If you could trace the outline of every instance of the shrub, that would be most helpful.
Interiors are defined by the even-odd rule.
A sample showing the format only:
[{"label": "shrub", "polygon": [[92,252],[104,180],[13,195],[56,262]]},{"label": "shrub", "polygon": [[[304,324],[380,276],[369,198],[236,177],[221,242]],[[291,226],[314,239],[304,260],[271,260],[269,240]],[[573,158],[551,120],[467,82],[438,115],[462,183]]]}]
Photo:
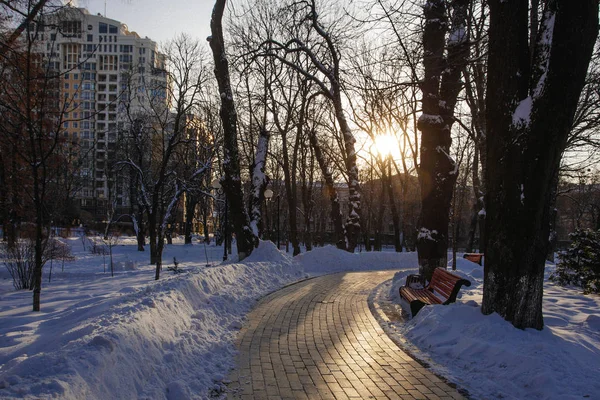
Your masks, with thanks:
[{"label": "shrub", "polygon": [[559,262],[554,273],[550,277],[551,280],[561,285],[574,285],[581,286],[585,293],[600,293],[600,230],[596,231],[588,230],[579,230],[569,235],[572,241],[568,250],[559,255]]},{"label": "shrub", "polygon": [[35,264],[34,257],[34,242],[30,240],[18,240],[14,245],[6,246],[3,251],[3,261],[13,280],[13,285],[17,290],[26,289],[32,289],[32,284],[33,272]]},{"label": "shrub", "polygon": [[[13,246],[3,246],[1,253],[1,258],[13,280],[13,285],[17,290],[26,289],[33,289],[33,273],[35,266],[35,240],[28,238],[18,240]],[[52,238],[43,240],[42,265],[45,265],[48,260],[53,259],[64,260],[62,261],[74,260],[70,247],[56,239]]]}]

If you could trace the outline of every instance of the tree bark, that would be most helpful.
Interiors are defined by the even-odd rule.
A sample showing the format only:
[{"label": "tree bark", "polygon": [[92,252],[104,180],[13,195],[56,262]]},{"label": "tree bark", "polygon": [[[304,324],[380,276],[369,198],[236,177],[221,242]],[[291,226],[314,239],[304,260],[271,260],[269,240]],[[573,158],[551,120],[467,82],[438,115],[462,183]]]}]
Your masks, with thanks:
[{"label": "tree bark", "polygon": [[184,244],[192,244],[192,237],[193,221],[195,214],[195,209],[198,202],[196,198],[188,193],[185,198],[185,211],[184,234]]},{"label": "tree bark", "polygon": [[388,170],[387,175],[387,189],[388,197],[390,204],[390,211],[391,211],[394,230],[394,246],[396,252],[402,252],[401,233],[400,218],[395,199],[396,197],[394,192],[393,185],[391,163],[392,163],[391,156],[388,156],[387,165]]},{"label": "tree bark", "polygon": [[490,5],[488,92],[494,95],[487,98],[487,146],[488,164],[495,166],[487,170],[486,219],[486,259],[484,271],[484,290],[482,308],[484,314],[498,313],[516,327],[543,329],[542,302],[545,258],[548,250],[552,185],[558,170],[584,81],[598,31],[598,0],[583,0],[575,2],[563,0],[551,0],[547,2],[537,39],[533,66],[531,67],[528,34],[528,2],[508,2],[493,0]]},{"label": "tree bark", "polygon": [[261,210],[261,206],[264,200],[264,194],[268,181],[265,171],[266,160],[268,152],[268,147],[270,136],[269,132],[263,127],[261,127],[256,152],[254,164],[251,170],[252,171],[250,195],[250,226],[253,231],[253,235],[255,239],[254,247],[258,247],[259,241],[259,229],[262,217]]},{"label": "tree bark", "polygon": [[256,240],[249,225],[249,218],[244,205],[244,199],[241,182],[237,136],[237,115],[230,81],[229,64],[226,56],[222,25],[222,19],[226,0],[216,0],[211,19],[211,36],[209,40],[215,65],[215,74],[218,84],[221,101],[220,116],[223,124],[224,140],[224,152],[223,169],[225,174],[222,181],[222,185],[227,197],[229,208],[229,217],[236,236],[238,255],[240,261],[251,254]]},{"label": "tree bark", "polygon": [[429,281],[436,267],[446,268],[447,262],[449,213],[453,189],[457,176],[456,162],[450,157],[451,130],[454,120],[454,109],[461,87],[460,76],[468,54],[468,32],[466,25],[468,0],[453,0],[452,5],[453,11],[452,26],[447,45],[447,56],[445,57],[447,25],[446,2],[442,0],[431,0],[424,6],[425,26],[423,37],[425,77],[421,87],[423,93],[422,106],[423,112],[418,122],[418,128],[422,132],[419,174],[419,180],[421,188],[421,211],[420,226],[417,244],[420,273]]},{"label": "tree bark", "polygon": [[[315,133],[312,131],[309,138],[315,154],[318,163],[325,181],[325,188],[329,197],[331,205],[331,216],[334,228],[334,238],[337,248],[344,250],[346,250],[346,245],[344,239],[345,235],[337,190],[335,188],[335,184],[331,172],[323,155]],[[321,230],[324,234],[325,229]],[[322,241],[324,235],[321,235]]]}]

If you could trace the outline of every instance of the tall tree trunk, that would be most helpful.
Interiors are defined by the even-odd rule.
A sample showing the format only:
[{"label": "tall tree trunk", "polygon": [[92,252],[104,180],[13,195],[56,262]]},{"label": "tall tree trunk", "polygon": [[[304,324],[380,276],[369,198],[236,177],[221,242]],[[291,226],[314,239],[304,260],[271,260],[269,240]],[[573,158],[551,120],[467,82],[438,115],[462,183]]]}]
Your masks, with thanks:
[{"label": "tall tree trunk", "polygon": [[425,28],[423,36],[425,77],[421,87],[423,93],[422,104],[423,112],[419,119],[418,127],[422,134],[421,143],[419,178],[421,189],[421,211],[420,226],[417,244],[420,272],[429,281],[436,267],[445,268],[447,263],[449,211],[453,188],[457,177],[456,163],[450,155],[451,137],[451,128],[454,121],[454,109],[461,87],[460,76],[468,54],[468,32],[466,25],[468,0],[453,0],[452,5],[453,13],[451,30],[448,41],[447,56],[445,57],[446,42],[445,38],[448,25],[445,0],[431,0],[424,6]]},{"label": "tall tree trunk", "polygon": [[528,33],[528,2],[506,2],[502,0],[492,0],[490,6],[488,93],[494,94],[487,97],[487,146],[488,164],[495,166],[487,170],[486,221],[486,255],[482,312],[487,315],[496,312],[517,327],[542,329],[543,325],[542,306],[544,267],[550,230],[550,209],[552,186],[557,173],[584,81],[598,31],[598,0],[582,0],[575,2],[564,0],[550,0],[542,17],[535,50],[534,65],[530,65]]},{"label": "tall tree trunk", "polygon": [[192,244],[192,240],[193,220],[195,216],[196,207],[199,202],[197,197],[195,195],[191,195],[187,192],[185,199],[185,211],[184,234],[184,244]]},{"label": "tall tree trunk", "polygon": [[[385,201],[380,201],[379,206],[377,212],[377,216],[374,229],[375,234],[373,251],[382,251],[382,236],[384,228],[384,224],[385,206]],[[385,199],[386,187],[386,172],[385,168],[382,168],[381,187],[381,197]]]},{"label": "tall tree trunk", "polygon": [[229,219],[233,226],[237,241],[238,255],[240,261],[251,254],[256,240],[249,225],[249,218],[244,205],[244,199],[241,182],[238,145],[237,140],[237,115],[231,86],[228,61],[226,56],[222,25],[222,19],[226,0],[216,0],[211,19],[211,34],[209,41],[215,65],[215,74],[218,84],[221,102],[220,116],[223,124],[224,140],[223,149],[224,153],[223,168],[225,175],[222,181],[222,185],[228,199],[229,213]]},{"label": "tall tree trunk", "polygon": [[250,224],[255,240],[254,246],[257,247],[259,243],[259,229],[262,217],[261,213],[261,209],[264,199],[264,192],[268,183],[268,179],[265,173],[265,168],[268,151],[268,147],[270,136],[269,132],[262,126],[260,129],[254,164],[251,169],[252,175],[251,179],[250,200]]},{"label": "tall tree trunk", "polygon": [[288,215],[290,227],[290,238],[292,242],[294,255],[300,254],[300,250],[297,235],[297,193],[295,189],[295,179],[296,169],[290,165],[289,154],[289,148],[285,131],[281,136],[282,142],[283,165],[284,179],[284,183],[286,195],[286,199],[288,204]]},{"label": "tall tree trunk", "polygon": [[150,253],[150,264],[157,264],[157,244],[158,240],[157,233],[156,218],[154,213],[148,213],[148,231],[149,235]]},{"label": "tall tree trunk", "polygon": [[162,255],[164,247],[164,239],[163,235],[159,232],[157,236],[157,238],[155,250],[155,266],[156,264],[155,273],[155,280],[159,280],[161,271],[162,269]]},{"label": "tall tree trunk", "polygon": [[354,145],[356,141],[348,124],[345,117],[342,105],[340,89],[339,86],[334,89],[333,105],[334,103],[335,114],[342,133],[344,143],[345,153],[344,161],[348,177],[348,188],[349,192],[348,207],[348,214],[345,225],[346,250],[354,253],[361,228],[360,224],[361,200],[359,177],[356,152]]},{"label": "tall tree trunk", "polygon": [[401,234],[400,219],[395,199],[396,197],[393,189],[392,172],[391,165],[392,161],[391,156],[388,156],[387,165],[388,170],[387,177],[387,189],[388,197],[390,204],[390,211],[391,211],[394,230],[394,246],[396,252],[402,252]]},{"label": "tall tree trunk", "polygon": [[[338,194],[335,188],[333,177],[322,152],[314,131],[310,133],[310,141],[318,163],[325,181],[325,187],[331,203],[331,216],[334,228],[334,238],[337,248],[344,250],[346,249],[346,245],[343,239],[345,235],[340,207]],[[324,232],[323,228],[321,237],[323,241]]]}]

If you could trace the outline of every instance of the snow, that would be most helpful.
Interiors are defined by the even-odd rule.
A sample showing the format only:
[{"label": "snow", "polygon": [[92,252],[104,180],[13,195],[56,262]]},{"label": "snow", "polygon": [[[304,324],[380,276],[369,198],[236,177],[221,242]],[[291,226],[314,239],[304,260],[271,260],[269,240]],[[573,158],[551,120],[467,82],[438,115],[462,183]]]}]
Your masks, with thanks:
[{"label": "snow", "polygon": [[449,35],[448,42],[449,45],[457,45],[465,42],[467,38],[466,31],[464,27],[465,26],[458,26],[458,27],[452,30]]},{"label": "snow", "polygon": [[289,257],[278,252],[271,243],[262,243],[255,253],[243,263],[232,263],[205,268],[203,246],[167,245],[164,260],[166,266],[176,257],[183,272],[173,275],[165,271],[161,280],[152,281],[152,265],[148,265],[148,252],[136,253],[135,239],[123,239],[128,245],[114,247],[116,265],[138,265],[134,270],[115,274],[115,279],[103,273],[103,258],[84,252],[79,238],[68,239],[77,261],[65,263],[65,273],[54,267],[52,284],[45,281],[42,292],[42,313],[31,313],[31,291],[13,291],[11,281],[3,267],[0,285],[0,398],[44,398],[87,399],[131,398],[172,399],[206,398],[211,390],[220,391],[221,382],[233,365],[235,353],[234,339],[244,320],[245,315],[259,298],[272,291],[304,277],[301,266]]},{"label": "snow", "polygon": [[418,240],[423,240],[436,241],[436,239],[434,239],[432,235],[437,235],[437,230],[430,230],[424,227],[420,227],[419,233],[417,237]]},{"label": "snow", "polygon": [[[555,399],[600,398],[600,337],[600,296],[583,296],[580,289],[559,287],[547,279],[554,268],[553,264],[547,264],[544,285],[544,316],[545,328],[541,331],[531,329],[519,330],[496,314],[485,316],[480,312],[483,284],[483,268],[459,257],[456,273],[471,281],[471,287],[462,287],[457,304],[445,306],[425,306],[413,320],[406,323],[388,323],[385,330],[404,344],[411,354],[425,361],[437,372],[467,390],[473,399],[503,398],[508,399]],[[386,283],[389,297],[398,300],[398,287],[402,285],[410,271],[403,271],[395,275],[393,282]]]},{"label": "snow", "polygon": [[529,125],[531,117],[532,101],[531,95],[520,101],[516,108],[515,112],[513,114],[512,118],[513,126],[518,127],[524,126],[526,127]]},{"label": "snow", "polygon": [[444,121],[443,122],[443,118],[439,115],[423,114],[421,114],[418,121],[419,124],[438,125],[442,125]]},{"label": "snow", "polygon": [[[160,281],[153,281],[153,266],[148,263],[148,252],[136,252],[135,238],[122,237],[113,249],[116,272],[114,278],[103,272],[103,257],[84,251],[79,238],[66,239],[77,260],[65,263],[64,272],[55,262],[52,283],[47,283],[46,270],[42,296],[42,313],[31,313],[31,291],[15,291],[5,269],[0,270],[0,399],[98,399],[121,398],[166,399],[202,399],[221,394],[236,356],[234,342],[247,314],[259,298],[288,284],[313,276],[344,271],[397,270],[394,279],[383,284],[374,292],[388,300],[398,301],[398,287],[404,284],[407,275],[417,271],[417,253],[367,252],[351,254],[331,246],[321,247],[292,258],[268,242],[261,242],[258,248],[241,263],[233,261],[217,265],[206,260],[209,251],[213,260],[221,257],[222,247],[183,244],[177,239],[165,247],[164,266],[170,266],[175,256],[183,273],[173,274],[165,270]],[[436,371],[468,391],[472,399],[541,399],[598,398],[600,367],[600,297],[582,295],[578,289],[558,287],[546,279],[544,302],[545,330],[517,330],[497,315],[483,316],[480,311],[483,275],[483,268],[458,256],[456,273],[472,281],[472,286],[462,288],[457,304],[446,306],[425,306],[414,319],[404,322],[386,322],[383,327],[413,355],[423,359]],[[555,266],[548,264],[546,278]]]}]

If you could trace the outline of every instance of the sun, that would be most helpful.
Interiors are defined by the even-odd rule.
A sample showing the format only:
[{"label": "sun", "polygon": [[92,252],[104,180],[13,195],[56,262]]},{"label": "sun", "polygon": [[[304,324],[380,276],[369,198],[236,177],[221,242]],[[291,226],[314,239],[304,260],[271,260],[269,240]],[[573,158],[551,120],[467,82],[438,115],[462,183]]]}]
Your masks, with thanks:
[{"label": "sun", "polygon": [[384,158],[390,155],[395,155],[399,153],[398,144],[398,140],[394,136],[387,134],[379,135],[375,137],[374,143],[374,147],[377,154]]}]

